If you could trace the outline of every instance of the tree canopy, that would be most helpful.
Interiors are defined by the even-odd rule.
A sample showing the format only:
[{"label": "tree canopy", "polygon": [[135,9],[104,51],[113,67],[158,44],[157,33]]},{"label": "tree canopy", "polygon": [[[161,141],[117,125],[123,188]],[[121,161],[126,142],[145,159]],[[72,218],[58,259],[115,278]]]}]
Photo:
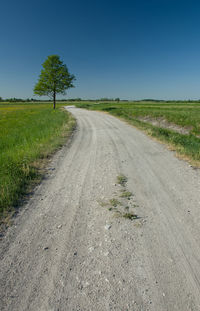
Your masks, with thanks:
[{"label": "tree canopy", "polygon": [[46,95],[53,99],[54,107],[55,110],[56,100],[56,94],[61,94],[65,95],[67,89],[74,87],[73,82],[75,80],[75,76],[69,73],[67,66],[61,61],[59,56],[57,55],[50,55],[50,57],[49,55],[43,64],[42,63],[43,68],[39,77],[39,79],[34,88],[34,93],[37,95],[42,96]]}]

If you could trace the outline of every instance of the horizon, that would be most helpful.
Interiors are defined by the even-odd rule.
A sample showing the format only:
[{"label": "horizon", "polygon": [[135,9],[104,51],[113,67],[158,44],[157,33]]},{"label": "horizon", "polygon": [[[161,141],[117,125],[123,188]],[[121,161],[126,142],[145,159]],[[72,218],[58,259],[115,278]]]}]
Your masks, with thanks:
[{"label": "horizon", "polygon": [[[81,101],[88,101],[95,102],[93,101],[108,102],[155,102],[181,102],[179,103],[185,102],[190,103],[195,102],[199,103],[200,101],[200,99],[154,99],[149,98],[143,99],[144,98],[139,99],[135,99],[111,98],[93,98],[95,99],[89,98],[84,99],[82,98],[60,98],[56,99],[57,102],[64,101],[62,102],[68,101],[68,102],[72,101],[76,102]],[[26,101],[31,102],[53,102],[53,99],[42,99],[41,97],[46,97],[44,96],[42,96],[39,98],[36,99],[32,98],[17,98],[13,97],[9,98],[0,98],[0,103],[3,102],[11,102],[15,103],[26,102]]]}]

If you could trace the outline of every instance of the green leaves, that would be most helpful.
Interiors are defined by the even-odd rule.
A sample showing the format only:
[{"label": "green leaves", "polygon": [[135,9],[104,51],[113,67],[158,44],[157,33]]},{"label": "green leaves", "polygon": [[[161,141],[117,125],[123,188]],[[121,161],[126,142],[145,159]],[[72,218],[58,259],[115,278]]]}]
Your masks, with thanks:
[{"label": "green leaves", "polygon": [[45,61],[42,66],[43,66],[43,68],[39,77],[39,79],[34,89],[34,93],[39,96],[46,95],[53,98],[57,93],[63,94],[64,95],[65,94],[67,89],[73,87],[74,87],[73,82],[75,80],[75,76],[70,74],[66,65],[61,61],[59,56],[57,55],[50,55]]}]

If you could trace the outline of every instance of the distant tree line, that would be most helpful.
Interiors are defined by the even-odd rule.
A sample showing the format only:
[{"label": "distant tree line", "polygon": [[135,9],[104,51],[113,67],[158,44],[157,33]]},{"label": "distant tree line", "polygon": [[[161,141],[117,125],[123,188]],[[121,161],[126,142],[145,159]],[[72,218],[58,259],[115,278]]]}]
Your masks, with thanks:
[{"label": "distant tree line", "polygon": [[[81,101],[86,102],[121,102],[154,102],[173,103],[198,103],[200,102],[200,98],[199,100],[189,100],[191,99],[185,100],[171,100],[151,99],[133,100],[129,100],[117,98],[109,98],[91,99],[84,99],[77,97],[79,98],[69,98],[57,99],[58,102],[77,102]],[[0,95],[0,102],[44,102],[51,102],[51,99],[41,100],[43,99],[30,98],[26,98],[26,99],[11,97],[13,98],[9,98],[3,99]]]},{"label": "distant tree line", "polygon": [[172,103],[172,102],[175,103],[199,103],[200,101],[200,99],[196,100],[189,100],[191,99],[183,100],[169,100],[153,99],[143,99],[141,100],[134,100],[134,102],[148,102],[148,101],[153,102],[157,102]]},{"label": "distant tree line", "polygon": [[[8,98],[4,99],[1,97],[0,96],[0,101],[3,102],[51,102],[51,99],[45,99],[47,100],[42,99],[30,98],[22,99],[24,98],[18,98],[12,97],[14,98]],[[85,101],[110,101],[120,101],[120,98],[112,98],[88,99],[84,99],[77,97],[79,98],[72,98],[64,99],[66,98],[61,99],[57,99],[58,102],[63,102],[70,101],[68,102]],[[128,100],[124,100],[122,101],[126,101]]]},{"label": "distant tree line", "polygon": [[1,96],[0,98],[0,102],[27,102],[38,101],[37,99],[31,98],[24,99],[20,98],[14,98],[16,97],[3,99]]}]

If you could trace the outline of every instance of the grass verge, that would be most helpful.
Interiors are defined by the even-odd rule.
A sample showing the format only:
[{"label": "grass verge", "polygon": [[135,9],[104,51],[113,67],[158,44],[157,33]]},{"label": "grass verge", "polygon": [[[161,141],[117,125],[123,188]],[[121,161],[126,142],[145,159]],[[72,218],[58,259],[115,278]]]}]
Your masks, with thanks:
[{"label": "grass verge", "polygon": [[5,222],[8,217],[15,211],[20,199],[27,191],[30,187],[41,179],[41,170],[52,153],[64,144],[75,126],[75,120],[67,111],[59,107],[54,111],[50,104],[32,104],[8,105],[4,104],[0,106],[0,218],[1,222]]}]

